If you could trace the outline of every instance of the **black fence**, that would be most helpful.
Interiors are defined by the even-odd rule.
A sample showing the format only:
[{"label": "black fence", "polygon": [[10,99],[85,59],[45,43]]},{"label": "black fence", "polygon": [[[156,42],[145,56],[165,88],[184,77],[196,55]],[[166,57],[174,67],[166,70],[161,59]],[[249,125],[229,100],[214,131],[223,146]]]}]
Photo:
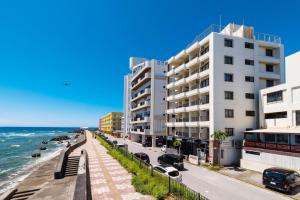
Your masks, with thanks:
[{"label": "black fence", "polygon": [[169,176],[165,176],[154,170],[152,165],[147,163],[143,161],[137,157],[135,157],[133,153],[129,152],[128,149],[123,147],[119,148],[114,145],[114,144],[101,134],[98,135],[107,142],[112,148],[116,149],[120,152],[126,157],[134,162],[147,173],[151,174],[151,176],[155,176],[156,178],[160,179],[160,183],[165,185],[168,189],[170,195],[171,194],[175,198],[179,200],[208,200],[208,199],[199,193],[189,188],[188,186],[173,179]]}]

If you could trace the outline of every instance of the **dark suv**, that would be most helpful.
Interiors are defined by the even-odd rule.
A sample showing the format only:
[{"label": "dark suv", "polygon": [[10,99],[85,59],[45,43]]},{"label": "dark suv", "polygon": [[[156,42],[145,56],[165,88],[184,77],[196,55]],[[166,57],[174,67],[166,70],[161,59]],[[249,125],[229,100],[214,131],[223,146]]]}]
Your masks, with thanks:
[{"label": "dark suv", "polygon": [[146,153],[140,152],[138,153],[134,153],[134,156],[138,159],[139,159],[148,164],[150,164],[150,160],[148,155]]},{"label": "dark suv", "polygon": [[183,156],[178,155],[174,154],[165,154],[163,155],[158,157],[158,163],[163,164],[167,164],[171,165],[177,169],[179,170],[183,170],[184,169]]},{"label": "dark suv", "polygon": [[292,192],[295,187],[300,186],[300,175],[296,171],[278,168],[270,168],[263,171],[263,185],[289,193]]}]

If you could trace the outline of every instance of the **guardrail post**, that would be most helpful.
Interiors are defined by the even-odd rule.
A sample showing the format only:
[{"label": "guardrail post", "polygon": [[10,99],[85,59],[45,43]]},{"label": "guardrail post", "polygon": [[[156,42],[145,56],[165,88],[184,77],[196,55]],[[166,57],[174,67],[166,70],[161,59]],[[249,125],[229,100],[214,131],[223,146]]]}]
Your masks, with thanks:
[{"label": "guardrail post", "polygon": [[151,164],[151,176],[153,176],[153,166]]},{"label": "guardrail post", "polygon": [[200,193],[197,193],[197,200],[200,200]]}]

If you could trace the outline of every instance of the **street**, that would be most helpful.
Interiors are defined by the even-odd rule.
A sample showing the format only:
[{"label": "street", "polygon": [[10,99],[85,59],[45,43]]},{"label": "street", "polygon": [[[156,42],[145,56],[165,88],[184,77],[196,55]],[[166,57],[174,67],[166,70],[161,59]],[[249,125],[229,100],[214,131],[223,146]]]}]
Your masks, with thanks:
[{"label": "street", "polygon": [[[200,193],[208,198],[212,200],[231,200],[235,199],[240,200],[268,200],[266,199],[275,200],[290,199],[290,198],[274,191],[269,190],[260,188],[226,176],[209,170],[203,167],[196,166],[186,162],[184,162],[186,170],[181,172],[183,176],[183,183],[192,189]],[[109,135],[107,135],[110,139],[115,140],[121,143],[128,144],[128,150],[134,153],[139,152],[143,152],[149,155],[151,164],[156,166],[158,163],[156,158],[164,153],[157,147],[142,147],[141,145],[122,138],[115,138]]]}]

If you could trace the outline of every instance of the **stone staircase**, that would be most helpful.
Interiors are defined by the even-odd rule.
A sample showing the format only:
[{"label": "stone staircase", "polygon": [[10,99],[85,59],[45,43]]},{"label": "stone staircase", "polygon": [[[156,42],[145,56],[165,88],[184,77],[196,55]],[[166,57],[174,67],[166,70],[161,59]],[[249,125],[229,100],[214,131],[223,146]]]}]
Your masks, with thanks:
[{"label": "stone staircase", "polygon": [[35,192],[39,191],[41,189],[30,189],[32,190],[28,190],[18,191],[18,190],[8,199],[13,200],[25,200],[29,198],[30,197],[35,194]]},{"label": "stone staircase", "polygon": [[76,176],[78,171],[78,167],[80,156],[69,156],[67,160],[65,169],[64,174],[65,177],[70,176]]}]

